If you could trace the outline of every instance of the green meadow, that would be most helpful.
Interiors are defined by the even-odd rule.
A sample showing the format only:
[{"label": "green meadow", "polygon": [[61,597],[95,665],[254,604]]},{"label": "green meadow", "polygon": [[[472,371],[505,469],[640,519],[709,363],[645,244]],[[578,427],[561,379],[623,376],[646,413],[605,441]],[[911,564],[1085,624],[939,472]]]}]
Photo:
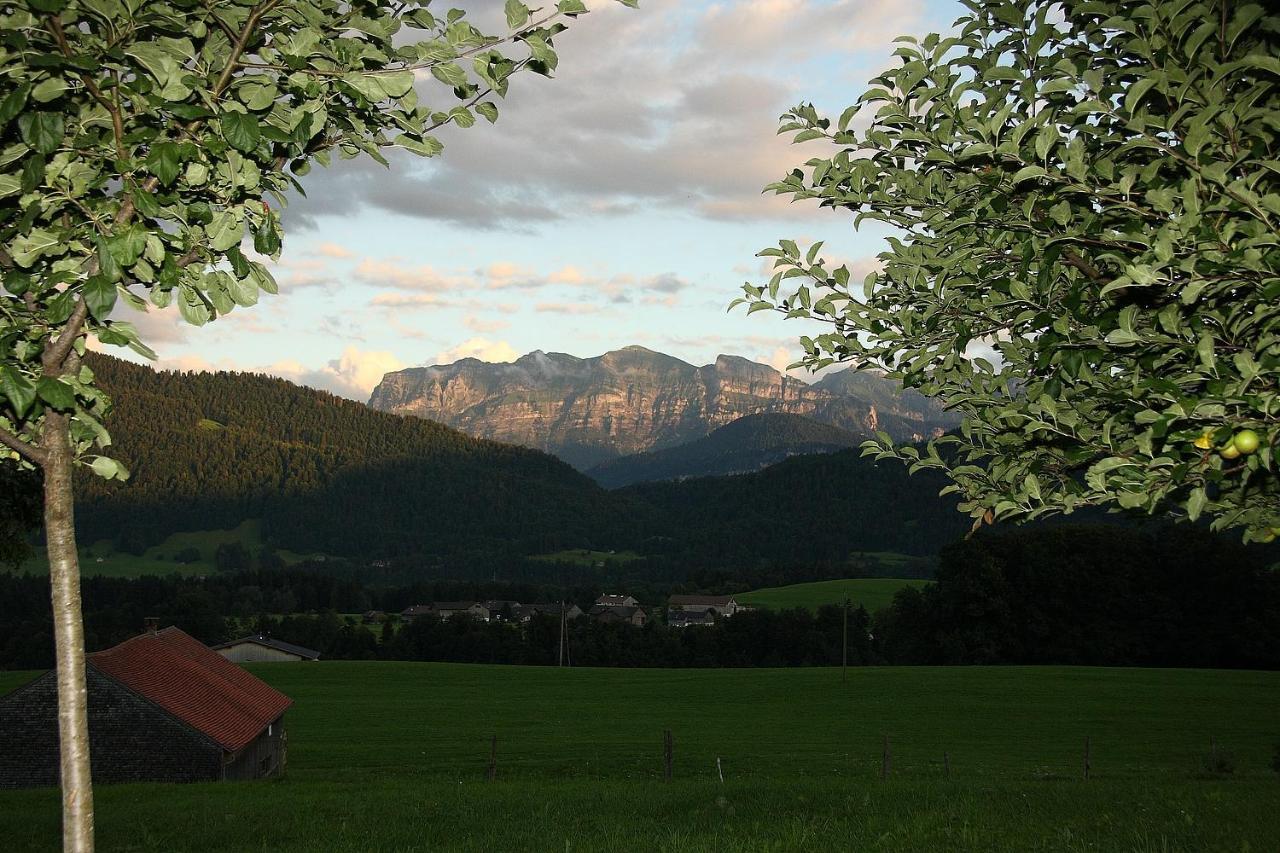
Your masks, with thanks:
[{"label": "green meadow", "polygon": [[806,583],[761,589],[736,595],[736,599],[741,603],[763,608],[782,609],[799,607],[814,610],[823,605],[840,605],[848,598],[855,607],[861,605],[871,613],[890,604],[895,593],[905,586],[923,587],[928,581],[890,578],[856,578]]},{"label": "green meadow", "polygon": [[[1258,851],[1274,849],[1280,778],[1270,767],[1280,735],[1280,673],[1051,667],[857,668],[842,683],[839,669],[677,670],[532,668],[414,663],[320,662],[253,666],[253,671],[296,700],[289,714],[289,770],[286,778],[256,783],[115,786],[98,789],[98,831],[102,850],[819,850],[1014,850]],[[54,850],[58,843],[57,791],[0,791],[0,836],[9,850]],[[663,782],[662,730],[674,734],[674,782]],[[1206,768],[1211,737],[1232,770]],[[484,781],[494,735],[497,739],[497,782]],[[14,688],[32,674],[0,673],[0,692]],[[1091,740],[1092,778],[1082,780],[1084,738]],[[889,744],[889,776],[881,779],[885,737]]]},{"label": "green meadow", "polygon": [[[81,573],[88,576],[131,577],[164,574],[206,575],[215,571],[214,556],[219,545],[239,542],[253,555],[264,545],[260,520],[250,519],[231,529],[181,532],[170,535],[165,541],[148,549],[140,556],[116,551],[111,540],[101,540],[80,548]],[[48,562],[43,548],[35,548],[33,556],[22,564],[21,570],[39,574],[48,574]],[[277,554],[288,564],[297,563],[311,556],[278,549]],[[176,562],[175,556],[189,547],[200,553],[197,560],[187,563]]]}]

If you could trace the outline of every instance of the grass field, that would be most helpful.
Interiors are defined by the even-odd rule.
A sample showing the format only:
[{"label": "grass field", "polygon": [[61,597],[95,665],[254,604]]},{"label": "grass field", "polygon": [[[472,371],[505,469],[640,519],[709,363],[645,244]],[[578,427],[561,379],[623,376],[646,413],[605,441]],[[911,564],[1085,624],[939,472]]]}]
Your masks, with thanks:
[{"label": "grass field", "polygon": [[[81,567],[83,575],[98,575],[114,577],[134,577],[152,574],[173,574],[204,575],[215,571],[214,556],[219,545],[236,542],[243,544],[251,554],[256,554],[263,545],[260,521],[250,519],[231,529],[174,533],[160,544],[146,550],[141,556],[116,552],[110,540],[101,540],[81,548]],[[32,558],[23,563],[20,569],[38,574],[48,574],[48,562],[43,548],[36,548]],[[195,548],[201,556],[196,562],[178,563],[172,558],[185,548]],[[289,565],[315,555],[305,555],[285,550],[276,550],[277,554]]]},{"label": "grass field", "polygon": [[[254,666],[253,671],[296,699],[288,718],[290,767],[287,779],[258,783],[99,788],[98,824],[102,850],[708,850],[1259,851],[1275,849],[1280,778],[1267,767],[1280,736],[1280,673],[1072,668],[876,668],[851,670],[844,685],[837,670],[594,670],[424,664],[324,662]],[[7,850],[55,850],[57,838],[57,792],[0,791],[0,834]],[[1211,777],[1201,768],[1212,736],[1235,760],[1234,774]],[[670,728],[675,738],[675,783],[661,782],[661,731]],[[498,739],[498,783],[483,782],[491,737]],[[1082,744],[1091,737],[1093,779],[1080,780]],[[891,778],[879,779],[884,735],[891,744]],[[0,692],[31,676],[0,673]],[[943,753],[950,755],[951,778],[944,777]]]},{"label": "grass field", "polygon": [[801,607],[813,610],[824,604],[842,604],[847,597],[855,606],[860,605],[873,612],[891,603],[894,594],[904,586],[923,587],[928,581],[885,578],[856,578],[798,584],[757,590],[735,596],[740,603],[771,609],[779,609]]}]

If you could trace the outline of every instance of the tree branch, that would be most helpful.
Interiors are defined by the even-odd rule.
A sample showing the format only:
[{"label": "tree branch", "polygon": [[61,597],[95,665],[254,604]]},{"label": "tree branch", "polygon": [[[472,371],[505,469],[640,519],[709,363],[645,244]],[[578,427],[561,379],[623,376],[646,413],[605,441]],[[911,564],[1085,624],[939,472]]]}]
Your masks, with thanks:
[{"label": "tree branch", "polygon": [[[123,119],[119,107],[105,96],[95,82],[86,73],[78,75],[88,91],[95,100],[106,109],[111,117],[114,137],[118,156],[123,160],[126,156],[123,140],[124,135]],[[71,57],[73,53],[65,34],[59,18],[55,15],[51,15],[46,19],[51,32],[61,52],[67,57]]]},{"label": "tree branch", "polygon": [[71,353],[74,342],[81,331],[88,315],[88,306],[82,295],[77,302],[61,333],[45,350],[42,356],[42,362],[47,375],[54,377],[62,375],[68,355]]},{"label": "tree branch", "polygon": [[1065,263],[1081,272],[1094,282],[1100,282],[1106,280],[1105,276],[1098,268],[1075,252],[1074,248],[1066,247],[1063,252],[1062,257]]},{"label": "tree branch", "polygon": [[29,461],[42,466],[47,455],[45,450],[29,443],[5,429],[0,428],[0,443],[11,449]]},{"label": "tree branch", "polygon": [[217,100],[230,82],[236,69],[241,66],[239,61],[261,18],[278,4],[279,0],[267,0],[253,9],[248,18],[243,29],[232,46],[231,54],[224,69],[213,87],[211,94],[211,100]]}]

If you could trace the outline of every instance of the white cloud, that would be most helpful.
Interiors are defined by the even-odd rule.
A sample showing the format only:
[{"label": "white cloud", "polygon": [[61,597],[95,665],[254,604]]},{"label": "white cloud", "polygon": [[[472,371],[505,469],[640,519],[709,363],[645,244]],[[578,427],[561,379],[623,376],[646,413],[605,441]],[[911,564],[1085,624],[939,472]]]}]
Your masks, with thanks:
[{"label": "white cloud", "polygon": [[474,358],[488,362],[512,362],[521,355],[506,341],[495,341],[476,336],[440,353],[435,358],[434,364],[449,364],[464,358]]}]

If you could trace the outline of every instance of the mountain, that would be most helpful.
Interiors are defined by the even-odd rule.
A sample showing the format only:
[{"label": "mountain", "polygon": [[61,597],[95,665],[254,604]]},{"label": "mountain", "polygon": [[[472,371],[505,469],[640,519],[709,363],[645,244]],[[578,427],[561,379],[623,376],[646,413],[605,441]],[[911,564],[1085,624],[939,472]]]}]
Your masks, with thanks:
[{"label": "mountain", "polygon": [[[107,422],[115,441],[112,452],[133,471],[129,482],[103,481],[82,470],[77,479],[77,524],[82,543],[113,539],[118,550],[137,553],[176,532],[234,528],[246,519],[260,519],[263,538],[272,547],[367,561],[393,559],[403,576],[460,578],[521,565],[529,557],[576,549],[637,552],[636,572],[682,579],[704,567],[729,573],[766,565],[808,567],[823,564],[841,572],[854,552],[894,552],[928,556],[963,532],[968,521],[937,495],[944,481],[932,471],[909,477],[901,465],[862,459],[858,450],[788,459],[756,473],[639,484],[610,492],[548,453],[475,438],[434,422],[375,411],[348,400],[259,374],[163,372],[93,354],[87,360],[116,405]],[[724,427],[702,447],[750,450],[803,439],[819,444],[848,441],[847,434],[792,416],[766,415]]]},{"label": "mountain", "polygon": [[870,373],[843,380],[832,377],[813,385],[783,375],[773,368],[737,356],[719,355],[714,363],[700,367],[636,345],[591,358],[535,351],[511,363],[495,364],[467,358],[448,365],[405,369],[387,374],[374,390],[368,403],[374,409],[436,420],[474,436],[509,442],[550,452],[582,470],[619,456],[677,446],[707,435],[713,430],[749,414],[770,412],[802,415],[864,437],[882,429],[898,440],[921,440],[955,426],[955,418],[921,395],[899,394],[895,383]]},{"label": "mountain", "polygon": [[586,474],[607,488],[616,488],[642,482],[747,473],[760,470],[792,456],[830,453],[859,445],[863,439],[845,430],[799,415],[780,413],[764,413],[745,416],[716,429],[707,436],[675,447],[625,456],[604,462],[588,470]]}]

